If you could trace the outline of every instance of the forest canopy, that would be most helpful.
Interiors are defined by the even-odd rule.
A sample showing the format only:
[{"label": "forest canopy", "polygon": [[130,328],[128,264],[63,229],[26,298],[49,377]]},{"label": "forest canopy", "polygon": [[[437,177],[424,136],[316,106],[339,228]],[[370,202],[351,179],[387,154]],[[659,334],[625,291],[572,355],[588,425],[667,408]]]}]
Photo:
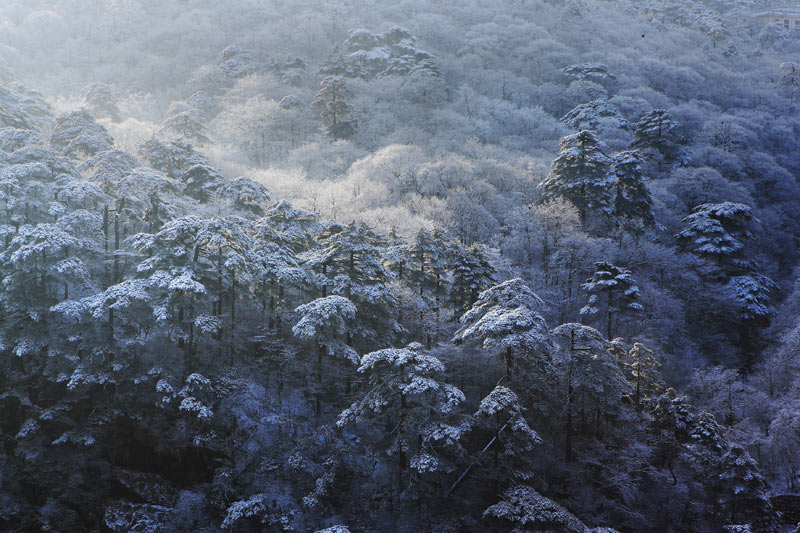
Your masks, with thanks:
[{"label": "forest canopy", "polygon": [[800,290],[797,279],[800,193],[800,12],[767,0],[467,0],[462,2],[358,0],[128,0],[98,1],[6,0],[0,4],[0,484],[0,531],[361,531],[778,532],[800,527]]}]

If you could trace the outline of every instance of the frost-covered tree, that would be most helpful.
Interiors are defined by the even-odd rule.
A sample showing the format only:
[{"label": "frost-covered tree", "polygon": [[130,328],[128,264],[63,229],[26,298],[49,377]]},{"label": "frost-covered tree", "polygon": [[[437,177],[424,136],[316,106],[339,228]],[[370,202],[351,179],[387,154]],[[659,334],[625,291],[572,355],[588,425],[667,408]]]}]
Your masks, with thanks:
[{"label": "frost-covered tree", "polygon": [[344,79],[333,76],[328,76],[321,81],[321,87],[311,105],[318,110],[326,128],[327,133],[334,139],[346,139],[352,137],[356,132],[357,122],[353,116],[353,110],[346,100]]},{"label": "frost-covered tree", "polygon": [[560,197],[569,201],[579,210],[582,225],[587,223],[590,212],[595,211],[610,215],[613,211],[614,201],[613,188],[617,180],[612,171],[612,160],[605,152],[604,147],[591,131],[585,130],[562,138],[560,154],[554,161],[550,172],[545,180],[540,185],[542,202]]},{"label": "frost-covered tree", "polygon": [[210,142],[208,135],[208,129],[204,126],[197,110],[190,109],[173,114],[165,120],[158,132],[160,136],[185,142],[202,144]]},{"label": "frost-covered tree", "polygon": [[316,214],[309,211],[295,208],[287,200],[281,200],[268,209],[264,217],[265,221],[278,232],[286,244],[293,252],[298,253],[311,250],[316,247],[315,237],[323,230]]},{"label": "frost-covered tree", "polygon": [[111,87],[103,83],[95,82],[88,85],[82,89],[81,94],[83,106],[89,110],[96,118],[108,118],[115,122],[121,121],[120,111],[116,103]]},{"label": "frost-covered tree", "polygon": [[570,78],[583,81],[590,81],[598,83],[609,83],[615,81],[617,77],[610,73],[606,65],[598,63],[582,63],[568,66],[562,69],[563,74]]},{"label": "frost-covered tree", "polygon": [[188,170],[196,165],[207,165],[207,159],[196,151],[188,144],[177,141],[164,142],[154,138],[142,144],[138,149],[138,154],[142,160],[154,169],[161,171],[171,178],[180,179]]},{"label": "frost-covered tree", "polygon": [[219,189],[218,193],[220,197],[224,198],[231,202],[233,208],[242,214],[260,216],[264,214],[266,206],[270,199],[269,191],[266,186],[247,177],[241,176],[227,183]]},{"label": "frost-covered tree", "polygon": [[360,358],[357,353],[350,345],[353,323],[357,309],[349,299],[335,295],[317,299],[309,303],[300,306],[295,310],[301,318],[292,328],[293,334],[299,338],[316,340],[320,349],[318,355],[317,364],[321,367],[323,355],[348,361],[354,364],[360,364]]},{"label": "frost-covered tree", "polygon": [[784,62],[780,64],[779,71],[779,78],[778,83],[787,89],[789,94],[789,99],[790,109],[792,108],[795,95],[800,88],[800,65],[793,62]]},{"label": "frost-covered tree", "polygon": [[636,342],[625,355],[624,361],[626,369],[630,372],[630,381],[634,389],[634,401],[637,408],[641,406],[643,401],[649,402],[661,395],[664,391],[664,384],[660,374],[659,369],[662,365],[653,351],[640,342]]},{"label": "frost-covered tree", "polygon": [[474,243],[471,247],[456,247],[448,265],[453,277],[453,282],[449,300],[457,312],[464,312],[475,303],[479,294],[493,284],[496,271],[490,261],[486,249]]},{"label": "frost-covered tree", "polygon": [[496,491],[502,486],[506,487],[510,484],[529,481],[534,477],[534,448],[542,443],[540,436],[531,428],[523,415],[525,408],[521,405],[518,397],[509,387],[497,386],[487,396],[482,399],[473,417],[472,438],[483,437],[479,441],[482,446],[478,459],[485,467],[478,475],[483,479],[492,480]]},{"label": "frost-covered tree", "polygon": [[15,326],[5,331],[3,342],[6,350],[19,356],[38,355],[47,347],[50,306],[74,296],[91,292],[94,287],[92,266],[101,253],[100,218],[85,211],[76,211],[54,223],[42,223],[34,225],[21,225],[0,256],[3,280],[0,302],[7,321]]},{"label": "frost-covered tree", "polygon": [[384,265],[381,250],[385,243],[385,238],[362,224],[352,223],[346,226],[332,222],[319,236],[320,249],[303,254],[304,266],[316,274],[316,284],[322,288],[322,297],[327,296],[329,287],[332,293],[344,296],[354,302],[358,308],[359,316],[357,331],[357,336],[373,346],[381,339],[390,339],[402,331],[394,316],[395,297],[387,283],[394,277]]},{"label": "frost-covered tree", "polygon": [[181,174],[181,178],[185,183],[184,193],[202,203],[208,202],[212,199],[212,195],[224,184],[224,179],[217,168],[206,165],[199,164],[191,167]]},{"label": "frost-covered tree", "polygon": [[662,161],[671,168],[685,163],[688,159],[688,152],[684,145],[685,141],[680,136],[678,130],[678,124],[674,119],[671,114],[664,110],[658,109],[641,116],[634,125],[633,138],[629,146],[630,149],[639,150],[643,153],[657,156],[659,171],[662,167]]},{"label": "frost-covered tree", "polygon": [[236,303],[249,293],[252,282],[252,265],[250,257],[253,246],[251,237],[245,231],[246,221],[237,217],[202,219],[195,216],[187,216],[168,222],[155,234],[137,234],[128,239],[129,244],[146,257],[137,267],[138,275],[149,282],[154,315],[169,326],[171,339],[177,341],[178,346],[185,348],[185,364],[187,373],[193,368],[198,342],[204,335],[220,339],[222,334],[224,307],[228,316],[229,347],[233,353],[236,348]]},{"label": "frost-covered tree", "polygon": [[766,486],[757,463],[742,446],[733,444],[721,458],[719,466],[720,502],[724,507],[724,514],[730,523],[737,524],[747,524],[759,530],[768,530],[773,526],[772,509],[766,493]]},{"label": "frost-covered tree", "polygon": [[607,100],[595,100],[591,102],[577,105],[560,120],[575,130],[592,130],[598,132],[604,132],[616,129],[627,130],[629,126],[627,121],[617,108]]},{"label": "frost-covered tree", "polygon": [[598,330],[580,324],[568,323],[556,327],[551,334],[558,343],[559,349],[554,357],[560,377],[563,392],[564,428],[564,456],[567,463],[574,460],[575,415],[579,418],[578,425],[584,435],[598,438],[605,435],[627,417],[626,409],[621,402],[622,397],[629,394],[631,388],[624,375],[617,359],[610,351],[611,345]]},{"label": "frost-covered tree", "polygon": [[70,157],[81,158],[87,158],[104,151],[112,149],[113,140],[104,127],[96,123],[93,117],[84,109],[59,116],[56,120],[55,125],[47,142],[54,148],[61,151]]},{"label": "frost-covered tree", "polygon": [[643,310],[642,305],[638,303],[639,289],[632,275],[630,270],[603,261],[595,264],[595,274],[581,286],[589,295],[589,300],[586,306],[581,309],[580,315],[598,315],[605,314],[606,332],[607,339],[613,339],[613,326],[615,318],[624,313],[639,312]]},{"label": "frost-covered tree", "polygon": [[524,377],[531,372],[541,373],[545,372],[550,363],[550,344],[546,323],[540,313],[546,304],[517,277],[490,288],[482,292],[473,306],[460,319],[462,326],[454,335],[454,342],[477,340],[487,349],[499,349],[506,362],[506,375],[509,379],[516,378],[515,368],[521,369]]},{"label": "frost-covered tree", "polygon": [[510,528],[528,531],[561,531],[571,533],[584,533],[590,530],[580,520],[560,505],[545,497],[529,486],[517,485],[507,490],[502,496],[502,500],[486,509],[483,514],[484,519],[490,526],[495,525],[504,529]]},{"label": "frost-covered tree", "polygon": [[[310,303],[299,306],[295,311],[300,317],[297,323],[293,326],[292,331],[296,337],[313,341],[317,344],[316,370],[317,374],[317,389],[315,393],[315,413],[319,416],[321,412],[321,390],[323,386],[323,359],[327,358],[347,362],[353,365],[360,365],[361,359],[358,354],[351,346],[356,308],[351,301],[344,297],[335,295],[316,299]],[[350,392],[350,379],[346,378],[346,395]]]},{"label": "frost-covered tree", "polygon": [[375,424],[376,433],[359,432],[375,446],[397,460],[401,484],[406,484],[409,474],[425,475],[443,471],[452,471],[452,467],[438,457],[435,448],[440,440],[451,441],[449,445],[454,446],[460,437],[461,429],[456,425],[448,425],[449,417],[466,397],[458,388],[444,382],[445,367],[439,359],[424,352],[420,343],[413,343],[405,348],[387,348],[363,355],[358,372],[368,376],[369,384],[364,395],[339,415],[337,426]]},{"label": "frost-covered tree", "polygon": [[734,326],[738,332],[740,349],[747,360],[751,357],[757,328],[766,325],[774,311],[770,298],[776,286],[770,278],[758,272],[756,263],[748,259],[744,243],[752,237],[748,226],[758,222],[749,206],[740,203],[724,202],[716,204],[703,204],[695,208],[694,212],[683,220],[687,227],[675,236],[680,245],[688,251],[707,260],[708,266],[700,272],[706,280],[721,285],[721,296],[732,304],[727,311],[732,311]]},{"label": "frost-covered tree", "polygon": [[395,26],[385,32],[377,34],[365,29],[350,30],[346,39],[334,52],[321,69],[320,73],[353,78],[372,79],[399,76],[422,75],[435,78],[441,76],[439,64],[434,56],[416,46],[416,38],[406,29]]},{"label": "frost-covered tree", "polygon": [[617,179],[616,197],[614,201],[614,214],[618,219],[639,220],[646,226],[653,227],[656,223],[652,209],[653,201],[644,180],[641,156],[635,151],[624,151],[613,156],[613,166]]},{"label": "frost-covered tree", "polygon": [[703,204],[696,207],[692,214],[683,219],[686,227],[675,236],[678,241],[686,250],[706,259],[717,268],[707,275],[713,278],[725,277],[745,271],[752,265],[745,257],[744,250],[745,246],[744,242],[752,237],[749,227],[751,223],[758,223],[758,219],[753,216],[751,208],[745,204],[730,202],[713,204]]}]

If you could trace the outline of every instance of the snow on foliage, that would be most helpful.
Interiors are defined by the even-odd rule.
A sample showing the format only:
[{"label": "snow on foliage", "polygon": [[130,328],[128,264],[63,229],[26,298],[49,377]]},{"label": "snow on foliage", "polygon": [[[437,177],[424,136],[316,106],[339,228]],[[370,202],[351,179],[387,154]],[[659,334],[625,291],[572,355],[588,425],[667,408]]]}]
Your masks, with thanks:
[{"label": "snow on foliage", "polygon": [[298,307],[295,312],[301,315],[301,320],[291,329],[294,335],[303,338],[312,338],[322,334],[328,327],[340,332],[345,331],[345,321],[355,317],[356,309],[352,302],[344,297],[335,295],[323,298],[319,298],[309,303]]},{"label": "snow on foliage", "polygon": [[519,527],[524,530],[545,530],[560,531],[566,533],[587,533],[591,532],[584,524],[560,505],[543,496],[533,489],[527,486],[515,486],[505,492],[502,501],[489,507],[483,514],[484,518],[498,519],[503,522]]},{"label": "snow on foliage", "polygon": [[550,344],[546,322],[539,311],[544,309],[545,303],[523,283],[521,279],[515,278],[490,288],[482,292],[473,306],[460,319],[462,326],[455,334],[454,341],[459,342],[474,340],[480,340],[485,348],[499,347],[506,350],[507,371],[511,373],[512,361],[507,350],[518,349],[522,350],[523,362],[536,360],[547,366],[549,359]]},{"label": "snow on foliage", "polygon": [[421,73],[428,76],[440,77],[439,66],[434,56],[416,47],[415,43],[416,39],[408,30],[395,26],[385,32],[376,34],[364,29],[351,30],[346,40],[320,70],[324,74],[366,79],[382,78],[390,76],[403,76],[412,73]]},{"label": "snow on foliage", "polygon": [[254,518],[261,517],[267,512],[266,497],[264,494],[256,494],[248,499],[235,502],[228,507],[226,516],[220,527],[224,529],[233,527],[238,521],[244,518]]},{"label": "snow on foliage", "polygon": [[601,126],[608,127],[613,127],[621,129],[626,129],[630,126],[623,116],[617,108],[607,100],[595,100],[588,103],[580,104],[575,107],[561,119],[567,125],[577,130],[598,130]]}]

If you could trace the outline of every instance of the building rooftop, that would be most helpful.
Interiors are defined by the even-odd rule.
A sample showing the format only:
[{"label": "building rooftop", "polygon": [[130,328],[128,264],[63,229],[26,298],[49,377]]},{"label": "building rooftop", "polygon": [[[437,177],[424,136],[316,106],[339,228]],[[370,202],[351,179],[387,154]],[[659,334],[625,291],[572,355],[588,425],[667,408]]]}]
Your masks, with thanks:
[{"label": "building rooftop", "polygon": [[756,16],[777,15],[800,16],[800,7],[784,7],[780,8],[776,8],[760,11],[753,14]]}]

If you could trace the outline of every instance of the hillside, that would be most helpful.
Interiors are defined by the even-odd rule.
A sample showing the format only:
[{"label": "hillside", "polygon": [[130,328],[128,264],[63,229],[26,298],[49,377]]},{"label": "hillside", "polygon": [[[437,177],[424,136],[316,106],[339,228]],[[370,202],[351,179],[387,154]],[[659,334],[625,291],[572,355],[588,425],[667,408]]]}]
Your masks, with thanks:
[{"label": "hillside", "polygon": [[0,9],[0,531],[595,531],[789,531],[800,522],[800,285],[797,280],[800,194],[800,30],[760,22],[752,13],[773,7],[769,1],[479,0],[448,2],[200,0],[88,2],[6,1]]}]

